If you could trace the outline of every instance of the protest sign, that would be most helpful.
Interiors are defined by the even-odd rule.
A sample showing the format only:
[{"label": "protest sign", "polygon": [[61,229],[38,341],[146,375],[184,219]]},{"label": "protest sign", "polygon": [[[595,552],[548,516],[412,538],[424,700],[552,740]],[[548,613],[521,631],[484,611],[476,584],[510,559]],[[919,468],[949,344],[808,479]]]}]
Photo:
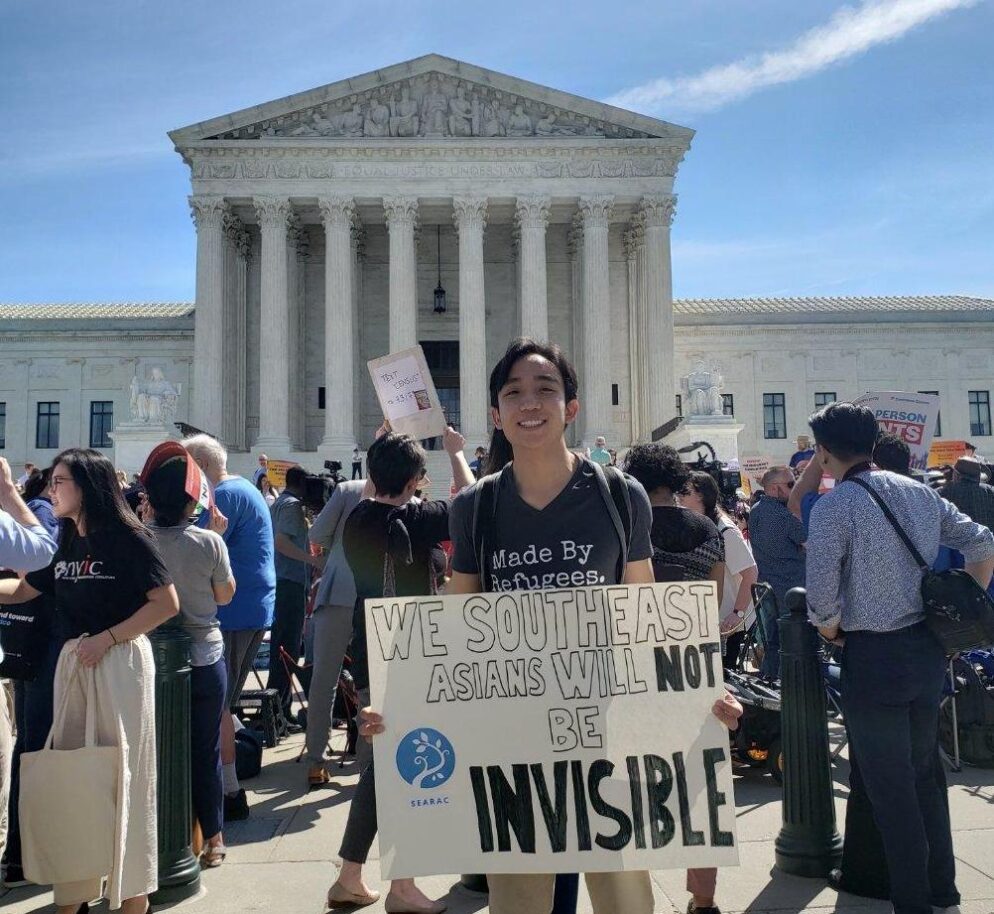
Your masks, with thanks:
[{"label": "protest sign", "polygon": [[966,455],[966,441],[958,440],[954,441],[934,441],[929,451],[928,462],[928,467],[931,468],[954,465],[958,459]]},{"label": "protest sign", "polygon": [[271,485],[275,488],[282,490],[286,484],[286,473],[289,468],[297,465],[294,461],[269,459],[267,463],[266,475]]},{"label": "protest sign", "polygon": [[932,394],[890,391],[886,392],[869,392],[854,400],[855,404],[868,407],[873,411],[879,427],[886,432],[898,436],[909,446],[911,453],[911,468],[916,469],[925,469],[939,411],[939,396]]},{"label": "protest sign", "polygon": [[[714,582],[679,583],[370,600],[365,603],[372,706],[382,710],[386,732],[374,739],[380,858],[384,879],[457,872],[532,873],[611,871],[736,865],[738,858],[728,732],[710,711],[724,691]],[[527,564],[550,560],[553,547],[533,547],[505,558]],[[567,539],[555,549],[579,548]]]},{"label": "protest sign", "polygon": [[770,469],[773,464],[772,458],[768,456],[743,457],[740,462],[740,471],[743,477],[747,477],[750,481],[754,480],[757,484],[761,482],[763,475]]},{"label": "protest sign", "polygon": [[442,434],[447,424],[422,348],[418,345],[368,362],[368,366],[383,415],[389,421],[393,431],[421,440],[435,437]]}]

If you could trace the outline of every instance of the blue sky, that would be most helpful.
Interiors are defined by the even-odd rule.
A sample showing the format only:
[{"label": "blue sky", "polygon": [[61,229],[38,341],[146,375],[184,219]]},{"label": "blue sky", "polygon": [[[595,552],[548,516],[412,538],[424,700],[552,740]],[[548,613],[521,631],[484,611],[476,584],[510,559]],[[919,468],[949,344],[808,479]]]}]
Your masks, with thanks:
[{"label": "blue sky", "polygon": [[617,0],[613,2],[371,2],[127,0],[6,4],[0,40],[0,110],[5,136],[0,148],[0,301],[190,301],[194,290],[195,237],[186,202],[189,175],[166,136],[167,130],[435,51],[591,98],[629,98],[637,109],[692,127],[699,132],[678,176],[679,207],[673,230],[675,294],[680,297],[961,293],[994,296],[994,65],[991,60],[994,0],[855,0],[849,5],[823,0]]}]

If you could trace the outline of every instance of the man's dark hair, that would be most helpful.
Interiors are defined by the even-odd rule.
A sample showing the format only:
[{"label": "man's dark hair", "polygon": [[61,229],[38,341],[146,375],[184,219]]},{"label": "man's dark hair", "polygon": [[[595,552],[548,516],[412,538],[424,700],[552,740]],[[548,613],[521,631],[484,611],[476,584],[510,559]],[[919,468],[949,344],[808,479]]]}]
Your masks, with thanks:
[{"label": "man's dark hair", "polygon": [[684,493],[691,476],[691,471],[683,462],[673,447],[657,443],[635,445],[628,451],[624,463],[624,471],[636,479],[650,493],[663,487],[676,495]]},{"label": "man's dark hair", "polygon": [[305,487],[308,474],[305,469],[299,466],[292,466],[286,470],[286,486],[299,491]]},{"label": "man's dark hair", "polygon": [[873,453],[873,462],[881,469],[890,471],[905,476],[910,476],[911,453],[908,444],[896,435],[881,432],[878,436]]},{"label": "man's dark hair", "polygon": [[51,475],[51,466],[42,470],[34,469],[27,480],[24,485],[23,496],[25,502],[39,498],[48,486]]},{"label": "man's dark hair", "polygon": [[830,404],[812,415],[808,420],[816,443],[824,448],[837,459],[844,461],[850,461],[860,457],[870,458],[873,453],[878,431],[878,427],[872,411],[866,407],[847,402],[839,402]]},{"label": "man's dark hair", "polygon": [[396,497],[402,494],[405,488],[412,479],[420,478],[426,464],[425,453],[419,442],[409,436],[389,433],[383,436],[370,447],[367,453],[367,473],[373,483],[377,496]]}]

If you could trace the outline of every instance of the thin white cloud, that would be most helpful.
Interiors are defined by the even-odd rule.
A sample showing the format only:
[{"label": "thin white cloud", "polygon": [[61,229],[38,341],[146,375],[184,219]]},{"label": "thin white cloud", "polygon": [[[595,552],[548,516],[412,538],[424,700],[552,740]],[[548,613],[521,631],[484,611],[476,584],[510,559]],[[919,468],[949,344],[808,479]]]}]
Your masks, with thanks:
[{"label": "thin white cloud", "polygon": [[857,7],[843,6],[824,24],[805,32],[787,47],[705,70],[697,75],[658,79],[621,91],[607,100],[610,104],[654,114],[664,114],[663,110],[702,111],[711,110],[770,86],[792,82],[814,74],[832,65],[862,54],[878,45],[897,40],[911,30],[935,18],[956,10],[976,5],[981,0],[866,0]]}]

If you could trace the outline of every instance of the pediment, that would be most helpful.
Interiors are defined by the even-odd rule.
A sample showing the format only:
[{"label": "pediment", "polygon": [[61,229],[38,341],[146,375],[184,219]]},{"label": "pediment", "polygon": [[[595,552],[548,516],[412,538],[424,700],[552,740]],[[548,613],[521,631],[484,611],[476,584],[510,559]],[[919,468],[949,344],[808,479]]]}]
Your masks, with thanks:
[{"label": "pediment", "polygon": [[169,134],[178,147],[206,140],[259,141],[328,138],[355,139],[543,139],[589,137],[613,139],[663,138],[680,145],[689,145],[693,130],[437,55],[430,55],[184,128]]}]

